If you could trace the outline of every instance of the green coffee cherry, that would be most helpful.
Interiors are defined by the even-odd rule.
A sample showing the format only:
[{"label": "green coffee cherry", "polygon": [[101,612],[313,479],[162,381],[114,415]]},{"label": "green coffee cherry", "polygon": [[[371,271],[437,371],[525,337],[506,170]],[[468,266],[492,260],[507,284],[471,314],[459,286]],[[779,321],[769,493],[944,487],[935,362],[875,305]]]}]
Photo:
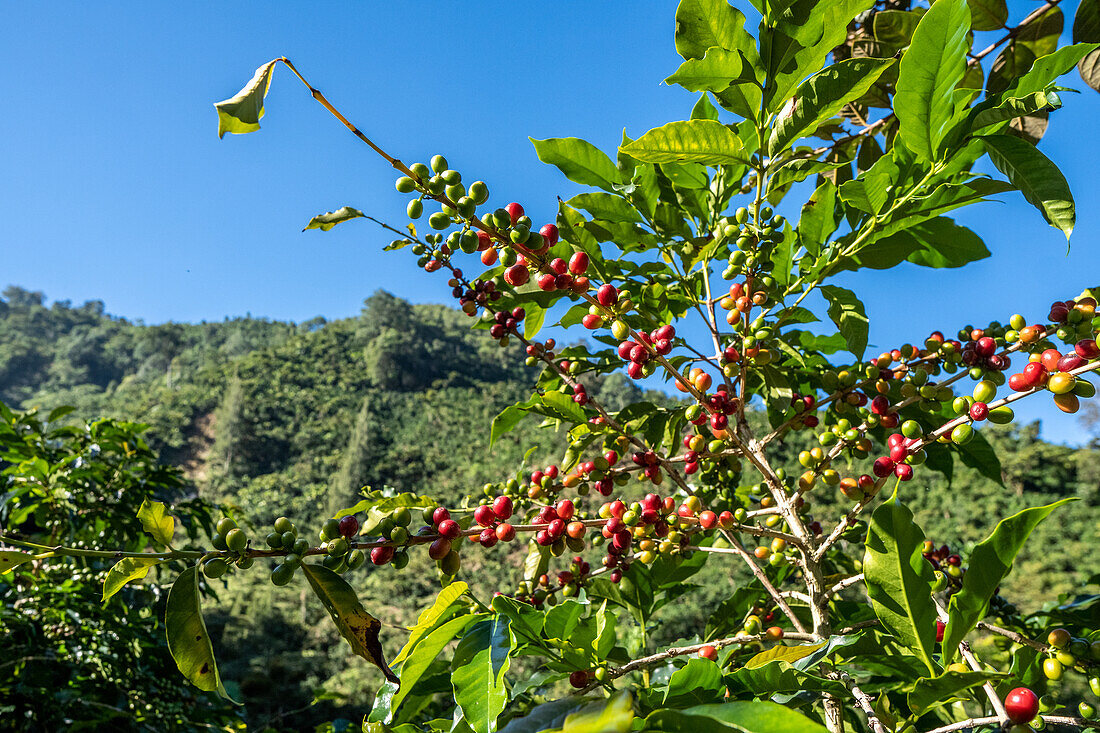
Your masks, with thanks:
[{"label": "green coffee cherry", "polygon": [[237,553],[243,552],[246,548],[248,543],[248,538],[245,532],[238,528],[234,527],[225,535],[225,539],[228,550]]},{"label": "green coffee cherry", "polygon": [[285,586],[293,579],[294,569],[283,564],[280,564],[275,567],[271,574],[271,580],[274,585],[279,586]]},{"label": "green coffee cherry", "polygon": [[203,573],[207,578],[214,579],[222,577],[228,571],[228,564],[222,558],[215,558],[205,562],[202,568]]},{"label": "green coffee cherry", "polygon": [[224,537],[229,533],[229,531],[237,527],[236,521],[228,517],[222,517],[216,524],[216,532]]},{"label": "green coffee cherry", "polygon": [[339,525],[339,521],[333,518],[325,522],[320,532],[320,537],[322,541],[327,541],[335,539],[340,536]]},{"label": "green coffee cherry", "polygon": [[407,214],[410,219],[419,219],[423,212],[423,202],[419,199],[412,199],[407,205]]},{"label": "green coffee cherry", "polygon": [[291,521],[286,517],[280,517],[274,521],[274,531],[280,534],[293,531],[294,527]]},{"label": "green coffee cherry", "polygon": [[405,176],[401,176],[396,180],[395,185],[397,191],[401,193],[410,193],[416,190],[416,183],[412,178]]}]

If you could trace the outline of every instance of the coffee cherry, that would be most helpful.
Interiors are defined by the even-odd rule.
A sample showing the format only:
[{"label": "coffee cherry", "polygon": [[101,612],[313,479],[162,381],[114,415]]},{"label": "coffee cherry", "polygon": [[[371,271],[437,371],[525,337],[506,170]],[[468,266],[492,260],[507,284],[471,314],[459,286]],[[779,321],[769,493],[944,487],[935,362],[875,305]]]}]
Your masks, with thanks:
[{"label": "coffee cherry", "polygon": [[275,532],[281,534],[294,531],[294,527],[291,521],[286,517],[280,517],[275,520],[273,527]]},{"label": "coffee cherry", "polygon": [[705,645],[699,649],[697,653],[699,657],[713,661],[717,660],[718,653],[716,648],[711,645]]},{"label": "coffee cherry", "polygon": [[357,534],[359,530],[359,523],[357,519],[354,515],[350,515],[340,518],[338,525],[339,535],[346,538],[351,538]]},{"label": "coffee cherry", "polygon": [[574,688],[581,689],[588,685],[588,672],[584,670],[576,670],[569,675],[569,682]]},{"label": "coffee cherry", "polygon": [[271,574],[271,580],[274,585],[279,586],[284,586],[288,584],[293,577],[294,569],[284,564],[280,564],[275,567]]},{"label": "coffee cherry", "polygon": [[233,529],[237,527],[236,521],[228,517],[223,517],[217,521],[215,529],[218,534],[224,537]]},{"label": "coffee cherry", "polygon": [[428,553],[429,557],[433,560],[440,561],[451,551],[451,540],[444,537],[441,537],[432,542],[429,546]]},{"label": "coffee cherry", "polygon": [[479,505],[474,511],[474,522],[486,528],[496,522],[497,517],[492,507],[485,505]]},{"label": "coffee cherry", "polygon": [[234,527],[227,532],[225,539],[228,550],[237,553],[243,552],[247,548],[248,539],[245,532],[238,528]]},{"label": "coffee cherry", "polygon": [[618,291],[612,284],[603,284],[597,291],[596,298],[600,305],[607,307],[616,305],[618,301]]},{"label": "coffee cherry", "polygon": [[1072,639],[1070,632],[1063,628],[1057,628],[1052,630],[1048,633],[1047,642],[1050,646],[1056,649],[1061,649],[1066,647]]},{"label": "coffee cherry", "polygon": [[1005,712],[1012,722],[1020,724],[1026,723],[1035,718],[1039,711],[1039,700],[1035,693],[1028,688],[1020,687],[1012,690],[1006,697],[1004,701]]},{"label": "coffee cherry", "polygon": [[437,530],[442,537],[449,539],[456,539],[461,533],[461,526],[453,520],[449,519],[445,519],[438,524]]},{"label": "coffee cherry", "polygon": [[1043,661],[1042,667],[1044,675],[1050,680],[1055,681],[1059,680],[1063,675],[1063,665],[1058,659],[1052,658],[1048,658]]},{"label": "coffee cherry", "polygon": [[[386,564],[393,558],[394,552],[394,548],[390,546],[373,547],[370,552],[370,558],[373,565],[378,566]],[[350,560],[349,565],[350,568]]]},{"label": "coffee cherry", "polygon": [[220,558],[214,558],[203,564],[202,571],[207,578],[214,579],[219,578],[227,572],[228,568],[226,561]]}]

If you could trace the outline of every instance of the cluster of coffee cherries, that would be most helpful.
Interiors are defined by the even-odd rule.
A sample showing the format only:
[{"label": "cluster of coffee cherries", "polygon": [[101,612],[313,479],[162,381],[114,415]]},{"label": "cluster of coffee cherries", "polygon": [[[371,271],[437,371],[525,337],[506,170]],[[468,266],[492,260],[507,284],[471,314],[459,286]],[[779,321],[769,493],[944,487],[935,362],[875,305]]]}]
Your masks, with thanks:
[{"label": "cluster of coffee cherries", "polygon": [[[1058,325],[1055,335],[1066,344],[1072,344],[1080,340],[1090,338],[1092,334],[1100,332],[1100,317],[1097,313],[1097,300],[1089,295],[1078,299],[1053,303],[1048,314],[1049,321]],[[1024,334],[1021,330],[1021,341]]]},{"label": "cluster of coffee cherries", "polygon": [[775,246],[785,240],[785,234],[783,230],[785,219],[780,215],[775,215],[770,207],[764,206],[759,211],[759,226],[749,222],[750,214],[748,208],[742,207],[736,210],[732,221],[725,217],[721,222],[719,227],[713,234],[733,243],[727,266],[722,274],[724,279],[732,279],[748,271],[769,271],[772,266],[771,257]]},{"label": "cluster of coffee cherries", "polygon": [[496,281],[477,278],[469,287],[465,287],[462,270],[456,268],[453,272],[453,277],[448,280],[448,285],[452,287],[452,296],[457,299],[460,309],[469,316],[476,315],[478,307],[483,307],[490,303],[499,301],[503,296],[503,292],[497,289]]},{"label": "cluster of coffee cherries", "polygon": [[1057,349],[1046,349],[1039,353],[1033,353],[1022,371],[1009,377],[1009,389],[1020,392],[1042,387],[1052,393],[1055,405],[1064,412],[1075,413],[1080,409],[1079,399],[1094,397],[1097,389],[1091,382],[1069,373],[1100,357],[1100,349],[1093,338],[1079,340],[1074,346],[1074,350],[1064,354]]},{"label": "cluster of coffee cherries", "polygon": [[627,362],[627,374],[633,379],[640,379],[652,373],[653,368],[650,364],[653,355],[667,356],[672,350],[673,346],[672,341],[675,337],[675,328],[671,325],[663,325],[649,332],[641,331],[637,332],[637,340],[628,339],[622,340],[618,346],[617,351],[620,358]]},{"label": "cluster of coffee cherries", "polygon": [[591,572],[591,566],[581,555],[574,556],[568,569],[560,571],[556,574],[556,580],[552,581],[548,574],[542,574],[531,585],[526,581],[521,581],[517,586],[514,598],[537,607],[545,605],[552,606],[557,604],[555,591],[565,598],[577,596]]},{"label": "cluster of coffee cherries", "polygon": [[1062,679],[1066,670],[1070,669],[1089,676],[1089,684],[1095,694],[1100,696],[1100,679],[1097,679],[1097,668],[1100,664],[1100,638],[1092,640],[1073,636],[1066,628],[1055,628],[1048,633],[1047,640],[1049,646],[1048,655],[1040,661],[1044,674],[1049,680],[1056,681]]},{"label": "cluster of coffee cherries", "polygon": [[202,572],[207,578],[214,579],[221,577],[230,569],[230,563],[241,569],[246,569],[254,565],[254,558],[247,554],[251,544],[246,532],[237,526],[236,522],[231,517],[222,517],[215,525],[216,534],[212,538],[212,546],[218,551],[231,553],[230,557],[225,558],[219,557],[209,558],[202,563]]},{"label": "cluster of coffee cherries", "polygon": [[525,308],[517,306],[511,312],[505,311],[499,311],[494,314],[493,318],[494,322],[489,331],[491,337],[499,341],[506,338],[508,334],[514,333],[518,333],[518,328],[526,316]]}]

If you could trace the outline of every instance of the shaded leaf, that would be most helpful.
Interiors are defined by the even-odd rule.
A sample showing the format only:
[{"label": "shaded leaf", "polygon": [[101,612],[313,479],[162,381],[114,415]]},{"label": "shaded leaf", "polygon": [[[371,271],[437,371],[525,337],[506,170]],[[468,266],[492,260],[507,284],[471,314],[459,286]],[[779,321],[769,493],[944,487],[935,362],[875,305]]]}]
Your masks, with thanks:
[{"label": "shaded leaf", "polygon": [[[1096,0],[1082,0],[1077,7],[1072,28],[1072,38],[1074,43],[1087,42],[1091,43],[1100,42],[1100,3]],[[1079,61],[1078,68],[1081,78],[1093,89],[1100,91],[1100,50],[1094,50]]]},{"label": "shaded leaf", "polygon": [[997,30],[1005,26],[1009,16],[1006,0],[966,0],[972,14],[972,29],[976,31],[986,31]]},{"label": "shaded leaf", "polygon": [[1059,38],[1063,32],[1064,22],[1064,17],[1060,8],[1056,6],[1051,6],[1041,16],[1022,27],[1016,38],[1016,43],[1027,47],[1038,57],[1052,53],[1057,47]]},{"label": "shaded leaf", "polygon": [[867,346],[869,323],[863,304],[852,291],[836,286],[820,286],[820,290],[829,304],[828,314],[845,339],[849,349],[856,357],[861,359]]},{"label": "shaded leaf", "polygon": [[5,573],[22,564],[30,561],[34,559],[34,555],[12,550],[4,550],[0,552],[0,573]]},{"label": "shaded leaf", "polygon": [[379,621],[365,610],[352,587],[336,573],[321,565],[302,563],[301,568],[309,584],[328,612],[342,635],[348,642],[355,653],[379,668],[388,680],[395,683],[400,681],[388,666],[378,637],[381,625]]},{"label": "shaded leaf", "polygon": [[910,708],[915,715],[921,715],[930,710],[962,698],[959,694],[990,680],[1007,678],[1008,674],[983,671],[947,671],[937,677],[924,677],[916,680],[906,698]]},{"label": "shaded leaf", "polygon": [[931,595],[933,569],[922,554],[925,534],[913,520],[912,512],[895,498],[878,507],[873,514],[868,528],[863,565],[867,591],[877,618],[894,637],[923,661],[931,675],[937,672],[932,658],[935,641],[936,610]]},{"label": "shaded leaf", "polygon": [[220,677],[209,636],[201,613],[198,572],[197,567],[193,566],[182,571],[170,589],[166,606],[165,626],[169,650],[181,673],[199,689],[209,692],[215,692],[224,698],[229,699]]},{"label": "shaded leaf", "polygon": [[318,229],[322,231],[329,231],[338,224],[357,218],[361,218],[365,216],[363,212],[359,210],[348,206],[344,206],[337,210],[317,215],[311,218],[303,230]]},{"label": "shaded leaf", "polygon": [[949,605],[949,618],[944,634],[942,649],[945,663],[950,663],[955,657],[959,644],[985,615],[991,599],[997,588],[1008,574],[1017,555],[1036,526],[1057,508],[1074,499],[1065,499],[1045,506],[1027,509],[1001,521],[987,538],[978,544],[971,553],[961,590],[952,596]]},{"label": "shaded leaf", "polygon": [[726,677],[725,681],[732,695],[745,694],[756,696],[764,694],[795,693],[809,690],[836,693],[843,693],[846,687],[840,682],[821,678],[799,669],[784,661],[775,661],[752,668],[742,667]]},{"label": "shaded leaf", "polygon": [[227,133],[240,134],[254,131],[260,128],[259,121],[264,115],[264,99],[269,89],[276,59],[259,67],[250,81],[234,96],[215,104],[218,115],[219,128],[218,133],[220,139]]},{"label": "shaded leaf", "polygon": [[670,677],[662,704],[668,706],[681,706],[720,701],[725,690],[720,669],[714,661],[698,657],[690,658],[685,666],[675,671]]}]

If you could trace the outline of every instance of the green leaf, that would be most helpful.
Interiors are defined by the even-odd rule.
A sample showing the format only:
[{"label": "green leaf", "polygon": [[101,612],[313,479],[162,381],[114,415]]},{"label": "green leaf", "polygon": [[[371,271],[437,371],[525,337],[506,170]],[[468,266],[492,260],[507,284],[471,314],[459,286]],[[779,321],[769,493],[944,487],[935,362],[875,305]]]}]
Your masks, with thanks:
[{"label": "green leaf", "polygon": [[949,606],[949,619],[945,630],[942,646],[945,664],[949,664],[955,657],[959,644],[985,615],[994,592],[1008,574],[1017,555],[1036,526],[1057,508],[1075,499],[1065,499],[1042,507],[1029,508],[999,522],[990,535],[975,547],[971,554],[961,590],[952,596]]},{"label": "green leaf", "polygon": [[642,223],[643,219],[636,209],[621,196],[597,192],[580,194],[571,198],[565,203],[570,206],[587,211],[593,218],[607,221],[629,223]]},{"label": "green leaf", "polygon": [[630,695],[626,693],[621,693],[606,703],[594,703],[568,715],[560,729],[561,733],[626,733],[631,730],[634,719]]},{"label": "green leaf", "polygon": [[169,650],[180,671],[190,682],[203,691],[215,692],[223,698],[230,699],[221,681],[209,636],[201,613],[198,572],[197,567],[192,566],[182,571],[173,584],[167,599],[165,625]]},{"label": "green leaf", "polygon": [[847,165],[851,161],[822,161],[805,158],[795,158],[783,164],[776,169],[768,180],[768,191],[799,182],[813,175],[819,175],[827,173],[843,165]]},{"label": "green leaf", "polygon": [[533,340],[541,330],[544,323],[547,310],[535,303],[530,303],[526,309],[526,316],[524,320],[524,338],[528,340]]},{"label": "green leaf", "polygon": [[556,391],[548,391],[542,395],[542,403],[554,417],[576,424],[584,424],[588,419],[582,408],[569,395]]},{"label": "green leaf", "polygon": [[575,599],[570,598],[564,600],[546,612],[543,633],[549,638],[555,638],[563,640],[570,639],[586,609],[588,603],[583,603]]},{"label": "green leaf", "polygon": [[1089,42],[1079,42],[1058,49],[1035,60],[1028,70],[1010,87],[1009,95],[1019,97],[1045,90],[1056,80],[1071,70],[1089,54],[1100,47],[1100,44]]},{"label": "green leaf", "polygon": [[724,703],[695,706],[679,710],[664,709],[655,711],[646,718],[644,730],[653,730],[700,733],[727,733],[732,730],[744,733],[825,733],[826,729],[821,725],[793,710],[770,701],[730,701]]},{"label": "green leaf", "polygon": [[0,552],[0,573],[6,573],[18,566],[34,559],[34,555],[12,550],[4,550]]},{"label": "green leaf", "polygon": [[1054,91],[1038,91],[1023,97],[1009,97],[996,106],[978,111],[974,116],[971,122],[971,133],[978,133],[992,126],[998,125],[1015,118],[1031,115],[1037,112],[1060,108],[1061,100]]},{"label": "green leaf", "polygon": [[407,657],[409,652],[448,615],[451,609],[462,595],[467,591],[468,585],[462,581],[454,581],[438,593],[432,605],[426,608],[419,614],[416,624],[409,629],[410,635],[405,646],[394,659],[394,664],[401,663]]},{"label": "green leaf", "polygon": [[921,222],[862,248],[855,254],[838,262],[839,270],[855,270],[860,268],[887,269],[906,261],[922,266],[936,268],[955,268],[989,256],[990,252],[977,234],[947,217],[940,217]]},{"label": "green leaf", "polygon": [[52,423],[72,413],[76,408],[72,406],[64,405],[53,409],[49,413],[46,420],[47,423]]},{"label": "green leaf", "polygon": [[900,48],[909,45],[918,24],[925,10],[922,8],[914,11],[886,10],[875,13],[872,23],[872,30],[874,38],[878,41]]},{"label": "green leaf", "polygon": [[1016,36],[1016,43],[1027,47],[1038,57],[1049,54],[1056,50],[1064,25],[1064,17],[1060,8],[1056,6],[1050,6],[1045,12],[1036,19],[1021,27],[1020,31]]},{"label": "green leaf", "polygon": [[752,69],[745,69],[744,58],[740,52],[715,47],[709,49],[703,57],[686,59],[675,72],[664,80],[666,84],[677,84],[690,91],[722,91],[735,82],[755,81]]},{"label": "green leaf", "polygon": [[378,637],[381,625],[379,621],[365,610],[352,587],[336,573],[321,565],[302,563],[301,568],[312,589],[329,613],[341,634],[348,642],[354,652],[379,668],[388,680],[397,683],[398,679],[386,663]]},{"label": "green leaf", "polygon": [[863,304],[852,291],[836,286],[820,286],[820,290],[829,304],[828,314],[843,336],[848,346],[848,350],[861,360],[867,345],[869,324]]},{"label": "green leaf", "polygon": [[623,152],[640,161],[653,163],[696,162],[708,165],[737,164],[743,161],[742,142],[730,128],[718,122],[701,119],[673,122],[649,131],[640,138],[621,148]]},{"label": "green leaf", "polygon": [[792,646],[777,645],[755,655],[744,664],[745,668],[750,669],[763,666],[772,662],[779,661],[792,663],[810,655],[825,646],[827,642],[819,642],[821,643]]},{"label": "green leaf", "polygon": [[278,60],[273,60],[258,68],[250,81],[234,96],[215,104],[218,115],[219,128],[218,133],[221,139],[225,133],[241,134],[260,129],[259,121],[264,115],[264,99],[269,89],[274,67]]},{"label": "green leaf", "polygon": [[605,659],[614,647],[617,640],[616,630],[617,624],[617,618],[614,612],[608,606],[606,599],[596,613],[596,637],[593,644],[593,649],[599,659]]},{"label": "green leaf", "polygon": [[924,662],[930,674],[936,674],[933,653],[937,615],[931,592],[933,569],[922,554],[925,535],[914,521],[911,511],[895,498],[876,508],[868,528],[863,565],[867,589],[875,614],[889,632]]},{"label": "green leaf", "polygon": [[972,29],[976,31],[989,31],[1001,29],[1005,26],[1009,16],[1006,0],[966,0],[972,15]]},{"label": "green leaf", "polygon": [[415,690],[415,686],[439,654],[457,635],[461,633],[473,622],[485,616],[481,615],[460,615],[435,628],[425,636],[418,639],[414,647],[407,654],[408,646],[401,651],[404,656],[399,672],[399,683],[387,682],[395,688],[389,701],[389,707],[386,722],[390,721],[405,698]]},{"label": "green leaf", "polygon": [[769,142],[769,151],[771,155],[785,149],[795,140],[812,134],[820,124],[833,117],[848,103],[862,96],[887,68],[893,64],[893,59],[879,59],[863,57],[847,59],[827,67],[802,83],[779,114]]},{"label": "green leaf", "polygon": [[838,223],[835,213],[835,206],[838,189],[831,181],[825,180],[815,191],[803,207],[797,229],[800,244],[811,254],[815,256],[820,252],[822,246],[836,230]]},{"label": "green leaf", "polygon": [[671,674],[662,704],[666,706],[682,707],[682,706],[720,701],[725,690],[720,669],[714,661],[697,657],[689,658],[687,665]]},{"label": "green leaf", "polygon": [[747,58],[753,62],[755,54],[755,42],[744,28],[745,16],[725,0],[681,0],[675,13],[675,49],[683,59],[700,59],[705,57],[710,49],[715,48],[726,51],[741,51],[752,55]]},{"label": "green leaf", "polygon": [[508,406],[495,417],[491,423],[490,442],[490,449],[498,438],[512,430],[529,412],[534,403],[531,399],[527,401]]},{"label": "green leaf", "polygon": [[142,524],[144,530],[150,534],[160,545],[169,545],[174,535],[175,522],[172,516],[168,515],[165,505],[160,502],[144,499],[137,513],[137,517]]},{"label": "green leaf", "polygon": [[459,643],[454,653],[451,678],[456,702],[461,710],[466,721],[476,733],[495,733],[497,729],[497,718],[503,710],[508,698],[505,676],[510,666],[509,654],[512,644],[508,618],[497,615],[492,618],[480,622],[470,629]]},{"label": "green leaf", "polygon": [[908,148],[926,160],[937,160],[940,155],[939,144],[951,129],[955,107],[951,97],[966,68],[966,54],[969,48],[967,33],[970,27],[970,14],[965,0],[938,0],[920,20],[908,49],[902,57],[894,102],[895,111],[900,123],[899,136]]},{"label": "green leaf", "polygon": [[[1072,28],[1072,38],[1075,44],[1082,42],[1100,42],[1100,3],[1095,0],[1082,0],[1077,7]],[[1094,50],[1079,61],[1078,68],[1082,79],[1093,89],[1100,91],[1100,50]]]},{"label": "green leaf", "polygon": [[755,668],[742,667],[726,677],[726,684],[732,695],[744,694],[758,696],[767,693],[773,694],[794,693],[809,691],[831,692],[835,694],[846,692],[843,683],[815,676],[795,667],[785,661],[775,661]]},{"label": "green leaf", "polygon": [[906,697],[910,708],[915,715],[922,715],[930,710],[962,698],[959,694],[990,680],[1007,678],[1009,675],[1003,673],[980,671],[947,671],[937,677],[924,677],[917,680]]},{"label": "green leaf", "polygon": [[1041,212],[1048,223],[1064,232],[1068,240],[1075,223],[1075,209],[1072,195],[1066,180],[1055,164],[1028,142],[1010,135],[992,135],[982,138],[992,162],[1024,196],[1026,200]]},{"label": "green leaf", "polygon": [[322,231],[329,231],[338,224],[357,218],[361,218],[365,216],[363,212],[359,210],[348,206],[344,206],[339,209],[312,217],[306,226],[303,230],[318,229]]},{"label": "green leaf", "polygon": [[590,143],[578,138],[553,138],[542,140],[529,138],[534,146],[538,157],[543,162],[558,167],[569,180],[584,185],[594,186],[609,191],[614,191],[614,185],[622,183],[621,175],[614,163],[608,156]]},{"label": "green leaf", "polygon": [[123,558],[114,565],[104,578],[102,594],[104,603],[125,586],[129,582],[145,578],[151,568],[166,561],[155,558]]}]

